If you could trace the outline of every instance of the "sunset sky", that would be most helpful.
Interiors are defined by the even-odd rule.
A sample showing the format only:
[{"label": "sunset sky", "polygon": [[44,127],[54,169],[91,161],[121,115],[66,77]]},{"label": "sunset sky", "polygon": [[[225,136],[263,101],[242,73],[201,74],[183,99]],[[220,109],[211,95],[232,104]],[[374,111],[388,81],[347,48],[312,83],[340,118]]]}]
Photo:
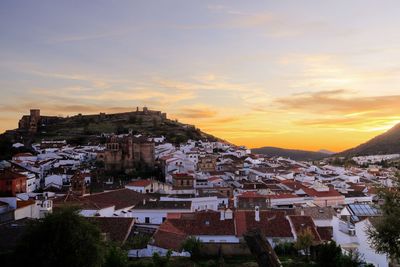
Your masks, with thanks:
[{"label": "sunset sky", "polygon": [[45,115],[64,115],[127,111],[142,106],[167,112],[169,118],[176,118],[183,122],[193,124],[205,131],[237,144],[250,147],[271,146],[313,150],[326,149],[338,151],[355,146],[381,133],[400,121],[400,1],[363,0],[355,1],[299,1],[189,1],[109,1],[35,1],[1,0],[0,8],[0,132],[17,127],[18,119],[32,108],[40,108]]}]

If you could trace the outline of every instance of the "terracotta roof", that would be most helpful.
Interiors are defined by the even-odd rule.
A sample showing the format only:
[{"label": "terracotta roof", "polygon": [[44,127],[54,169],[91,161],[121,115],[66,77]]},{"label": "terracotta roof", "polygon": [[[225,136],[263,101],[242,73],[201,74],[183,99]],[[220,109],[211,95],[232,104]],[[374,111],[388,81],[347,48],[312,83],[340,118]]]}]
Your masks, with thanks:
[{"label": "terracotta roof", "polygon": [[26,176],[20,173],[14,171],[10,169],[5,169],[0,171],[0,180],[11,180],[21,178],[25,178],[26,180]]},{"label": "terracotta roof", "polygon": [[289,218],[293,227],[293,228],[297,235],[301,234],[303,230],[309,229],[311,229],[310,230],[314,237],[314,242],[319,242],[322,240],[321,239],[314,223],[311,217],[310,216],[306,216],[290,215]]},{"label": "terracotta roof", "polygon": [[320,236],[322,241],[331,241],[333,236],[333,227],[329,226],[325,227],[317,227],[317,230]]},{"label": "terracotta roof", "polygon": [[281,193],[283,194],[269,195],[268,198],[275,199],[280,199],[295,198],[299,198],[299,196],[293,194],[285,193]]},{"label": "terracotta roof", "polygon": [[332,219],[334,214],[335,214],[335,210],[331,207],[308,207],[306,208],[296,208],[295,211],[295,215],[301,215],[302,213],[306,216],[310,216],[315,220],[330,220]]},{"label": "terracotta roof", "polygon": [[153,245],[163,248],[168,249],[172,249],[176,251],[180,251],[181,249],[182,244],[188,236],[187,234],[182,232],[178,229],[168,220],[161,224],[159,228],[156,232],[153,237]]},{"label": "terracotta roof", "polygon": [[281,183],[289,187],[294,190],[297,190],[302,189],[308,196],[319,197],[343,197],[339,192],[334,189],[330,187],[328,191],[318,191],[312,188],[310,188],[301,183],[296,181],[286,180]]},{"label": "terracotta roof", "polygon": [[30,153],[18,153],[13,156],[14,157],[29,157],[34,156]]},{"label": "terracotta roof", "polygon": [[102,233],[110,234],[109,235],[110,240],[118,243],[123,244],[126,240],[129,235],[134,224],[134,218],[116,217],[85,217],[85,218],[99,227]]},{"label": "terracotta roof", "polygon": [[82,197],[82,198],[94,203],[102,205],[115,205],[115,210],[117,210],[134,206],[148,197],[143,194],[134,191],[129,189],[119,189],[114,191],[104,192]]},{"label": "terracotta roof", "polygon": [[126,186],[144,187],[145,187],[151,184],[153,182],[150,180],[137,180],[139,181],[134,181],[127,184]]},{"label": "terracotta roof", "polygon": [[115,190],[106,192],[98,193],[86,196],[80,197],[70,193],[62,197],[56,198],[53,202],[55,207],[58,207],[66,205],[74,205],[78,206],[82,209],[95,210],[103,209],[109,207],[115,206],[115,210],[117,210],[134,206],[145,199],[148,199],[148,196],[134,191],[129,189],[119,189]]},{"label": "terracotta roof", "polygon": [[238,198],[265,198],[265,199],[269,197],[269,196],[259,194],[259,193],[252,191],[248,191],[244,192],[242,194],[238,195]]},{"label": "terracotta roof", "polygon": [[18,201],[17,202],[17,209],[20,208],[21,208],[35,204],[35,200],[20,200]]},{"label": "terracotta roof", "polygon": [[289,222],[286,217],[284,211],[260,211],[260,221],[255,220],[255,211],[235,211],[236,235],[241,236],[245,233],[250,230],[256,229],[260,229],[263,234],[268,237],[293,237],[293,236]]}]

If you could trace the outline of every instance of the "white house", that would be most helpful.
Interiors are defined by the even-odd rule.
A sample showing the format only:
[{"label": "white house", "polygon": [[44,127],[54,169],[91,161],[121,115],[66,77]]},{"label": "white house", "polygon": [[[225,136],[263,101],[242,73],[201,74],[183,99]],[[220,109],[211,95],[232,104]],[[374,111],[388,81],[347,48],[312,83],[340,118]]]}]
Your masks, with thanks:
[{"label": "white house", "polygon": [[143,200],[143,202],[137,204],[132,210],[132,215],[136,220],[137,223],[146,224],[159,224],[163,223],[166,219],[168,213],[187,213],[191,212],[191,201],[151,201]]}]

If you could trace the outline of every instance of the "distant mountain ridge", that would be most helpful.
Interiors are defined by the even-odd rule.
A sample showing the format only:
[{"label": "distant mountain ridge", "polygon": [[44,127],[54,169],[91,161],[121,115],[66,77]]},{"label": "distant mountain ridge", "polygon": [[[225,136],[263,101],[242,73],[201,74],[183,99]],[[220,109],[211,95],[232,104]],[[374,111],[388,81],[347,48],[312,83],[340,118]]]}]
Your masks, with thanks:
[{"label": "distant mountain ridge", "polygon": [[320,152],[302,150],[288,149],[281,148],[275,147],[260,147],[262,148],[257,148],[251,149],[252,153],[261,154],[262,154],[273,157],[272,156],[284,157],[289,158],[295,160],[305,160],[303,161],[312,160],[318,160],[329,157],[331,154]]},{"label": "distant mountain ridge", "polygon": [[362,144],[354,148],[352,148],[336,154],[338,156],[344,156],[348,157],[350,156],[367,155],[390,154],[395,154],[400,153],[400,123],[390,129],[386,132],[373,138],[365,143]]}]

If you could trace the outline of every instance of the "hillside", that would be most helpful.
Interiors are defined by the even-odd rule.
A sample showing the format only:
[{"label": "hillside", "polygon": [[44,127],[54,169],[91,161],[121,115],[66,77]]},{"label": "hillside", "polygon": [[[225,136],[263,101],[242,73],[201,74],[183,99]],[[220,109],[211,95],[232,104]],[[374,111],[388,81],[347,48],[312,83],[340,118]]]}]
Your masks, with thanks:
[{"label": "hillside", "polygon": [[259,148],[251,149],[252,153],[268,155],[266,156],[275,156],[286,157],[295,160],[319,160],[330,156],[330,154],[319,152],[300,150],[286,149],[274,147],[263,147]]},{"label": "hillside", "polygon": [[395,154],[400,153],[400,123],[390,129],[386,132],[354,148],[341,152],[336,155],[340,156],[348,156],[363,155],[386,154]]},{"label": "hillside", "polygon": [[[71,117],[57,117],[41,116],[38,120],[48,122],[38,124],[37,128],[33,134],[29,129],[21,128],[7,132],[3,137],[13,140],[21,140],[21,136],[25,143],[37,142],[43,139],[50,140],[66,140],[71,144],[97,143],[102,141],[102,134],[108,134],[112,133],[121,134],[131,132],[135,134],[140,134],[152,136],[165,136],[169,142],[176,143],[184,142],[189,139],[198,140],[220,140],[213,136],[203,132],[192,125],[185,124],[166,118],[165,114],[158,111],[136,111],[123,113],[109,114],[102,113],[94,115],[83,115],[79,114]],[[29,121],[29,116],[24,116],[21,120]],[[29,127],[32,124],[27,123]]]}]

